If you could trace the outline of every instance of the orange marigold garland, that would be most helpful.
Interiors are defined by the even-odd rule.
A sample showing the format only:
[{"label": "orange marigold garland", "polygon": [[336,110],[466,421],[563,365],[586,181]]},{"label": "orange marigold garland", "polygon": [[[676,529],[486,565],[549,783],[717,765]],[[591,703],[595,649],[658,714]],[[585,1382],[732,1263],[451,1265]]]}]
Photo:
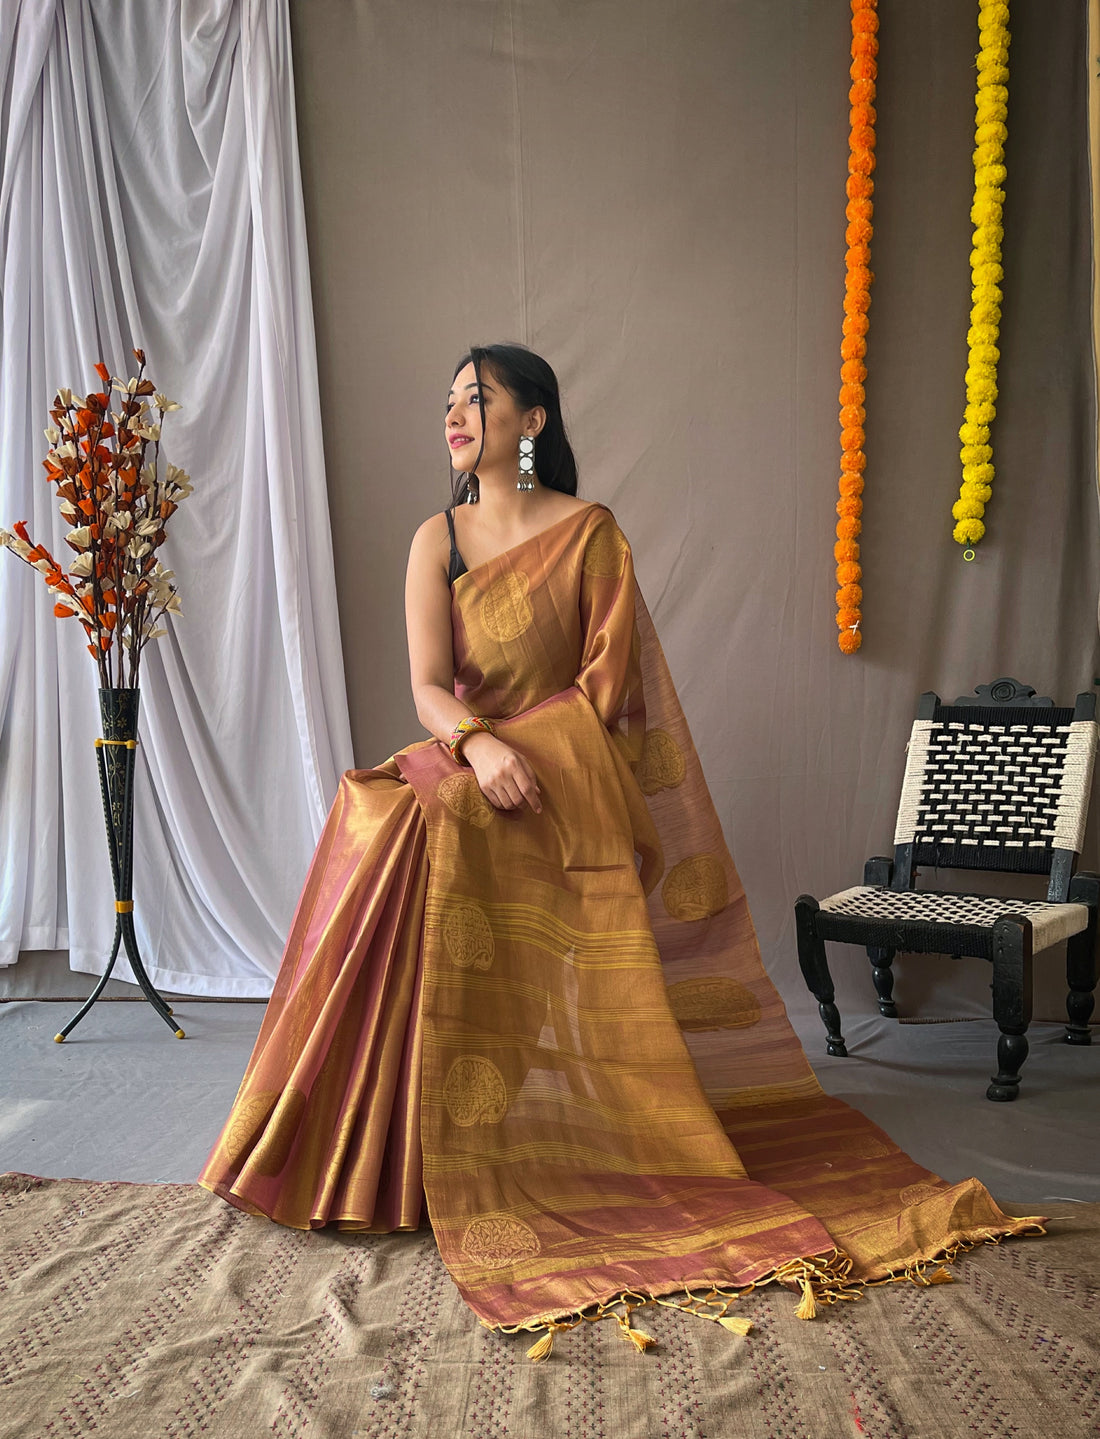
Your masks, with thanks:
[{"label": "orange marigold garland", "polygon": [[838,644],[844,654],[853,654],[861,647],[862,598],[860,552],[865,461],[864,444],[866,354],[873,275],[869,267],[873,211],[876,83],[878,43],[877,0],[851,0],[852,20],[849,159],[847,188],[847,245],[839,422],[841,429],[841,456],[835,549]]}]

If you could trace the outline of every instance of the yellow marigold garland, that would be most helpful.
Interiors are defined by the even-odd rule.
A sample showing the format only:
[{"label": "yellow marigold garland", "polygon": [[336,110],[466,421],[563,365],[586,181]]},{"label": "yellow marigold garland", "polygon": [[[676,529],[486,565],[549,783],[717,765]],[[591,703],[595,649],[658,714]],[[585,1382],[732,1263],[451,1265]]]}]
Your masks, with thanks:
[{"label": "yellow marigold garland", "polygon": [[991,497],[994,472],[989,426],[996,415],[998,343],[1001,301],[1004,182],[1007,173],[1004,163],[1008,93],[1009,5],[1002,0],[979,0],[980,49],[977,59],[974,166],[975,184],[971,219],[974,227],[971,253],[972,303],[968,336],[967,399],[964,422],[960,429],[962,482],[952,513],[956,523],[952,535],[959,544],[973,546],[984,536],[984,508]]},{"label": "yellow marigold garland", "polygon": [[870,269],[874,183],[875,111],[878,41],[877,0],[851,0],[852,20],[849,157],[847,189],[847,245],[839,422],[841,429],[841,458],[835,547],[838,644],[844,654],[854,654],[861,646],[862,573],[859,541],[866,460],[864,450],[866,355],[872,273]]}]

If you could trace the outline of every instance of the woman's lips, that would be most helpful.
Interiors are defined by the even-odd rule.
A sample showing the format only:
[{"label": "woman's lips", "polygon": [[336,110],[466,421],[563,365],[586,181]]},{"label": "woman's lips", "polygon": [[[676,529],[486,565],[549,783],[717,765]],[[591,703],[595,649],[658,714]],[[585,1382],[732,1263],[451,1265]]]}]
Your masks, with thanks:
[{"label": "woman's lips", "polygon": [[472,443],[472,438],[466,437],[460,437],[451,440],[449,442],[452,449],[456,449],[461,447],[466,444]]}]

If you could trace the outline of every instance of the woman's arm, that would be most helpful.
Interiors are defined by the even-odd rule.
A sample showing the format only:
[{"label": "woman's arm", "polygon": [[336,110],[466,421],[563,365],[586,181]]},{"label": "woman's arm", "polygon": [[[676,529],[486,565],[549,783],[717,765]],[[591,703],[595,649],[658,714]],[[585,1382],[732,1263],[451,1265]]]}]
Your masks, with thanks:
[{"label": "woman's arm", "polygon": [[[442,516],[434,516],[419,527],[412,541],[406,576],[406,619],[411,686],[418,719],[438,739],[447,743],[457,723],[470,712],[454,694],[454,662],[451,617],[451,596],[446,567],[448,552],[446,522]],[[514,809],[526,802],[536,813],[542,810],[534,772],[522,756],[487,732],[468,735],[461,745],[461,756],[471,767],[485,796],[499,809]]]}]

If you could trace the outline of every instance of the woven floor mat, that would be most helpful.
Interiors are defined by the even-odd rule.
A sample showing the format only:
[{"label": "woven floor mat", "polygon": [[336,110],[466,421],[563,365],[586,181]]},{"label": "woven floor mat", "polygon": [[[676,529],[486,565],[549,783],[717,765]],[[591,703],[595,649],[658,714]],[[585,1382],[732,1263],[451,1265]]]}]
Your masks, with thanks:
[{"label": "woven floor mat", "polygon": [[756,1326],[746,1339],[673,1310],[638,1310],[635,1323],[658,1338],[658,1347],[642,1355],[606,1320],[558,1336],[551,1359],[536,1365],[524,1358],[530,1338],[493,1336],[464,1307],[438,1256],[431,1234],[362,1236],[291,1231],[233,1210],[197,1186],[57,1181],[10,1173],[0,1177],[0,1435],[32,1439],[90,1435],[143,1439],[161,1436],[308,1436],[312,1439],[455,1439],[726,1439],[900,1439],[1057,1434],[1067,1439],[1097,1434],[1100,1417],[1100,1204],[1048,1204],[1057,1215],[1046,1237],[984,1247],[957,1261],[954,1286],[890,1285],[801,1322],[794,1316],[798,1296],[772,1286],[738,1302],[735,1312]]}]

